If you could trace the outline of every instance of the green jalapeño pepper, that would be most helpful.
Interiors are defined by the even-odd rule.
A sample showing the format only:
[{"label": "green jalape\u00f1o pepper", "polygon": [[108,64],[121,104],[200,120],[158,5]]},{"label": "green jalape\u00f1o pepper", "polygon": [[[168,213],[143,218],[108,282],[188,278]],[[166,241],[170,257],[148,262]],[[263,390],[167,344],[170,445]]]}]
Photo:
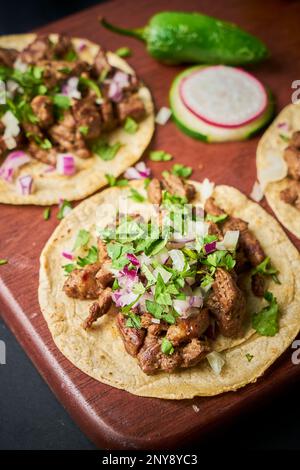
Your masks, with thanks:
[{"label": "green jalape\u00f1o pepper", "polygon": [[103,18],[100,19],[101,24],[114,32],[135,37],[146,42],[148,51],[155,59],[169,64],[190,63],[224,64],[237,65],[259,62],[268,56],[268,51],[265,45],[257,38],[233,24],[219,20],[209,16],[197,13],[171,12],[160,12],[152,17],[148,25],[143,28],[133,29],[125,29],[111,24]]}]

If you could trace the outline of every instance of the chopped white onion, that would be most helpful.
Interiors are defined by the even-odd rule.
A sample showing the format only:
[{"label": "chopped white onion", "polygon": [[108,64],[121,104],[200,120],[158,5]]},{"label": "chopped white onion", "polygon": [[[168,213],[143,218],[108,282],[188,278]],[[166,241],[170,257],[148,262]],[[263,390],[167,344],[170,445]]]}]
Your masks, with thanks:
[{"label": "chopped white onion", "polygon": [[258,178],[263,191],[270,181],[271,182],[279,181],[286,177],[288,169],[286,163],[281,154],[278,153],[278,151],[270,149],[266,154],[265,157],[264,167],[260,169],[258,173]]},{"label": "chopped white onion", "polygon": [[151,174],[151,169],[146,166],[144,162],[139,162],[139,163],[134,166],[136,167],[129,167],[124,173],[124,177],[130,180],[135,179],[143,179],[148,178]]},{"label": "chopped white onion", "polygon": [[152,323],[156,324],[160,324],[160,319],[152,318],[151,321]]},{"label": "chopped white onion", "polygon": [[23,73],[28,69],[28,64],[27,64],[23,62],[22,62],[20,58],[17,58],[15,62],[14,63],[14,69],[18,70]]},{"label": "chopped white onion", "polygon": [[183,271],[185,264],[185,258],[183,253],[182,252],[182,251],[175,249],[169,251],[169,254],[172,260],[173,266],[173,268],[179,271],[179,272]]},{"label": "chopped white onion", "polygon": [[170,118],[172,114],[172,112],[170,108],[163,106],[158,112],[155,119],[155,122],[160,125],[165,125]]},{"label": "chopped white onion", "polygon": [[75,160],[73,155],[69,154],[58,154],[57,157],[57,162],[56,169],[59,174],[69,176],[73,175],[76,171]]},{"label": "chopped white onion", "polygon": [[162,266],[158,266],[158,267],[154,269],[153,274],[156,279],[157,279],[159,273],[160,274],[164,282],[166,283],[171,279],[172,275],[169,271],[165,270]]},{"label": "chopped white onion", "polygon": [[4,130],[3,138],[8,148],[11,149],[16,147],[16,140],[14,139],[20,132],[19,122],[12,112],[10,111],[6,111],[4,115],[2,116],[1,120],[5,127],[5,132]]},{"label": "chopped white onion", "polygon": [[215,351],[214,351],[210,353],[206,356],[210,366],[215,374],[219,375],[225,363],[225,361],[221,354]]},{"label": "chopped white onion", "polygon": [[226,232],[226,233],[223,240],[221,242],[217,242],[215,247],[219,250],[226,250],[231,251],[235,250],[239,239],[239,230],[234,230],[230,231],[230,230]]},{"label": "chopped white onion", "polygon": [[205,202],[213,193],[215,185],[215,183],[210,181],[209,179],[205,178],[202,183],[201,186],[200,190],[202,203],[206,203]]},{"label": "chopped white onion", "polygon": [[78,77],[70,77],[67,81],[62,87],[62,91],[61,89],[63,95],[67,96],[72,99],[72,98],[77,99],[81,99],[81,93],[78,89],[79,79]]},{"label": "chopped white onion", "polygon": [[33,191],[33,179],[31,175],[25,175],[20,177],[19,177],[17,181],[17,186],[20,193],[25,196],[28,195],[30,195]]},{"label": "chopped white onion", "polygon": [[185,317],[187,313],[187,312],[190,308],[190,306],[189,299],[187,298],[184,300],[178,299],[174,299],[173,304],[173,306],[177,313],[181,316]]},{"label": "chopped white onion", "polygon": [[117,84],[121,89],[128,87],[130,85],[129,80],[129,75],[126,73],[122,71],[118,70],[113,77],[113,82]]},{"label": "chopped white onion", "polygon": [[254,201],[259,202],[263,199],[264,195],[261,185],[256,181],[253,186],[252,191],[251,190],[250,196]]},{"label": "chopped white onion", "polygon": [[196,405],[192,405],[193,410],[197,413],[200,411],[200,408],[197,406]]}]

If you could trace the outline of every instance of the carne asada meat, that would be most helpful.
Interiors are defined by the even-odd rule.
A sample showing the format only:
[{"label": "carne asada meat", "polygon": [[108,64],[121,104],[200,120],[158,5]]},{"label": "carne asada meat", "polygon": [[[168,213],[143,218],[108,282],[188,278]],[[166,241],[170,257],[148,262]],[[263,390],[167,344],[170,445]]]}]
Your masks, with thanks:
[{"label": "carne asada meat", "polygon": [[40,60],[35,64],[43,69],[43,81],[48,88],[52,88],[66,80],[70,77],[78,77],[86,70],[88,66],[85,62],[81,61],[70,62],[66,61],[52,60]]},{"label": "carne asada meat", "polygon": [[67,110],[60,121],[52,126],[50,128],[48,131],[51,138],[55,143],[59,151],[64,152],[68,152],[68,151],[76,153],[77,156],[81,158],[88,158],[90,155],[90,151],[87,147],[83,137],[76,125],[76,122],[71,112]]},{"label": "carne asada meat", "polygon": [[76,101],[75,102],[72,108],[73,115],[75,119],[76,125],[78,127],[83,127],[87,129],[87,131],[84,135],[84,139],[95,139],[99,137],[101,132],[102,124],[101,120],[101,116],[99,108],[96,104],[94,99],[91,97]]},{"label": "carne asada meat", "polygon": [[295,180],[300,181],[300,148],[294,147],[295,146],[290,146],[285,149],[284,154],[284,158],[287,164],[288,168],[288,175]]},{"label": "carne asada meat", "polygon": [[241,335],[246,313],[246,301],[244,295],[237,285],[234,278],[231,273],[221,268],[217,268],[214,282],[212,288],[212,292],[207,301],[207,305],[210,310],[216,317],[221,334],[231,337],[237,337]]},{"label": "carne asada meat", "polygon": [[142,120],[145,116],[145,107],[143,101],[137,93],[133,93],[126,96],[118,103],[116,103],[116,110],[118,119],[121,123],[125,121],[127,117],[130,117],[137,121]]},{"label": "carne asada meat", "polygon": [[41,95],[36,95],[31,102],[31,106],[33,111],[35,115],[38,119],[38,124],[41,128],[46,129],[53,124],[54,120],[53,109],[53,104],[51,98],[47,96]]},{"label": "carne asada meat", "polygon": [[68,37],[64,35],[58,35],[57,41],[53,45],[53,58],[58,59],[64,59],[69,52],[74,51],[73,45],[71,39]]},{"label": "carne asada meat", "polygon": [[163,176],[163,184],[165,188],[170,194],[178,196],[184,198],[186,198],[189,203],[194,197],[196,192],[194,185],[193,187],[193,185],[186,182],[181,178],[171,173],[168,173],[168,175]]},{"label": "carne asada meat", "polygon": [[34,140],[29,139],[28,150],[29,154],[37,160],[38,160],[43,163],[54,167],[56,165],[57,155],[55,150],[53,149],[45,150],[40,147]]},{"label": "carne asada meat", "polygon": [[207,340],[201,340],[194,338],[181,349],[181,356],[182,360],[181,367],[187,368],[192,367],[198,364],[211,352],[211,348]]},{"label": "carne asada meat", "polygon": [[147,188],[147,194],[149,202],[153,204],[155,204],[160,205],[162,201],[162,191],[160,182],[157,178],[153,178],[150,182]]},{"label": "carne asada meat", "polygon": [[255,273],[255,274],[251,276],[251,285],[252,291],[256,297],[263,297],[265,292],[265,280],[262,274],[258,273]]},{"label": "carne asada meat", "polygon": [[91,70],[91,73],[94,78],[97,78],[103,75],[103,74],[107,75],[112,69],[112,68],[108,61],[105,51],[100,47],[99,46],[99,50],[94,60],[94,63]]},{"label": "carne asada meat", "polygon": [[16,59],[17,59],[18,53],[18,51],[14,49],[7,49],[0,47],[0,65],[7,67],[12,68]]},{"label": "carne asada meat", "polygon": [[136,356],[143,344],[146,333],[147,332],[143,329],[132,328],[126,327],[126,319],[123,314],[119,313],[117,316],[117,325],[122,337],[126,351],[132,356]]},{"label": "carne asada meat", "polygon": [[296,207],[296,208],[300,210],[300,181],[298,181],[290,180],[289,185],[288,187],[280,192],[280,196],[281,200]]},{"label": "carne asada meat", "polygon": [[89,329],[96,320],[106,314],[109,310],[112,304],[111,289],[109,288],[105,288],[99,295],[98,300],[91,305],[89,309],[89,314],[88,316],[83,323],[83,328],[85,329]]},{"label": "carne asada meat", "polygon": [[174,346],[176,346],[184,342],[186,342],[194,338],[199,338],[206,331],[208,327],[210,322],[208,309],[204,308],[199,311],[199,313],[192,316],[186,319],[177,320],[176,324],[170,326],[168,330],[166,335],[167,339],[171,341]]},{"label": "carne asada meat", "polygon": [[71,272],[67,278],[64,285],[63,290],[69,297],[80,299],[82,300],[87,299],[97,299],[103,287],[99,285],[97,281],[96,276],[101,267],[101,263],[97,262],[96,263],[90,264],[85,267],[81,269],[76,269]]},{"label": "carne asada meat", "polygon": [[20,54],[20,58],[22,62],[35,65],[38,61],[43,60],[50,60],[53,56],[53,51],[52,44],[48,36],[38,36],[35,40],[26,47]]}]

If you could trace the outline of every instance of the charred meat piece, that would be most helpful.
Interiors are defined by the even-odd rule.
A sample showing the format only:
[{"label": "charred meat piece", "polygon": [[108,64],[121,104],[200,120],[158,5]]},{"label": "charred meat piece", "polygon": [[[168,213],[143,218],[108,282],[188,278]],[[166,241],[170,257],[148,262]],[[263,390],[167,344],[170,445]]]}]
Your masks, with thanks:
[{"label": "charred meat piece", "polygon": [[170,373],[174,371],[180,367],[182,362],[182,358],[180,353],[179,351],[175,351],[174,353],[170,355],[166,355],[162,353],[160,354],[159,369]]},{"label": "charred meat piece", "polygon": [[12,68],[16,59],[17,59],[18,54],[19,54],[17,50],[13,49],[9,49],[3,48],[0,47],[0,65],[2,65],[6,67]]},{"label": "charred meat piece", "polygon": [[181,356],[182,360],[181,367],[187,368],[192,367],[196,365],[200,362],[211,352],[211,348],[208,341],[204,341],[194,338],[186,345],[181,349]]},{"label": "charred meat piece", "polygon": [[35,96],[31,102],[31,106],[33,111],[35,115],[39,121],[38,123],[41,128],[46,129],[53,124],[54,119],[53,112],[53,106],[51,98],[47,96],[39,95]]},{"label": "charred meat piece", "polygon": [[52,60],[40,60],[35,64],[43,69],[43,80],[45,84],[48,88],[52,88],[70,77],[74,77],[75,76],[80,77],[81,73],[87,70],[88,64],[82,61],[77,61],[73,62]]},{"label": "charred meat piece", "polygon": [[162,191],[160,182],[157,178],[153,178],[150,182],[147,188],[147,193],[148,199],[150,203],[160,205],[162,201]]},{"label": "charred meat piece", "polygon": [[178,196],[184,198],[186,198],[189,203],[194,197],[196,192],[196,191],[194,186],[185,182],[185,181],[176,175],[172,174],[173,173],[168,173],[168,175],[164,176],[163,179],[163,184],[165,188],[170,194]]},{"label": "charred meat piece", "polygon": [[100,47],[98,52],[94,60],[94,63],[91,70],[91,75],[92,73],[93,77],[97,78],[104,74],[108,74],[112,69],[112,68],[108,61],[105,51]]},{"label": "charred meat piece", "polygon": [[145,329],[141,329],[133,328],[126,327],[126,319],[122,313],[117,314],[117,325],[122,337],[126,351],[132,356],[136,356],[143,344],[146,333]]},{"label": "charred meat piece", "polygon": [[125,121],[128,116],[138,121],[145,117],[145,107],[143,101],[137,93],[133,93],[128,95],[123,98],[123,100],[116,104],[117,117],[121,123]]},{"label": "charred meat piece", "polygon": [[93,98],[86,98],[81,100],[76,101],[72,108],[73,113],[76,123],[77,127],[83,127],[87,128],[87,132],[83,135],[85,139],[95,139],[99,137],[101,132],[101,116],[97,106]]},{"label": "charred meat piece", "polygon": [[95,321],[99,318],[104,315],[108,312],[110,308],[112,303],[111,290],[110,288],[107,288],[101,292],[99,296],[97,301],[92,304],[89,309],[89,314],[88,316],[83,323],[83,328],[86,329],[90,328]]},{"label": "charred meat piece", "polygon": [[200,310],[198,314],[192,316],[186,319],[181,319],[177,320],[176,324],[170,326],[167,332],[167,338],[175,347],[181,343],[186,342],[194,338],[198,338],[205,332],[208,327],[210,322],[208,309],[206,308]]},{"label": "charred meat piece", "polygon": [[96,279],[97,283],[100,287],[104,289],[105,288],[112,285],[114,277],[113,276],[109,269],[111,265],[109,261],[107,261],[101,265],[101,267],[96,274]]},{"label": "charred meat piece", "polygon": [[298,181],[300,180],[300,149],[296,147],[292,146],[290,146],[285,149],[284,154],[284,158],[288,166],[288,175],[292,178]]},{"label": "charred meat piece", "polygon": [[219,216],[225,214],[225,212],[217,206],[213,197],[211,197],[206,200],[204,208],[206,213],[215,216]]},{"label": "charred meat piece", "polygon": [[208,229],[208,233],[209,235],[213,235],[217,236],[217,237],[220,242],[223,238],[222,230],[220,229],[216,223],[210,221]]},{"label": "charred meat piece", "polygon": [[280,197],[285,203],[290,204],[294,206],[298,209],[300,210],[300,182],[291,180],[288,187],[280,192]]},{"label": "charred meat piece", "polygon": [[50,60],[53,56],[53,49],[52,44],[48,36],[38,36],[36,39],[25,48],[24,48],[20,54],[21,61],[30,64],[36,65],[38,61],[43,60]]},{"label": "charred meat piece", "polygon": [[298,149],[300,149],[300,131],[295,131],[297,132],[294,132],[291,138],[290,145],[297,148]]},{"label": "charred meat piece", "polygon": [[62,119],[56,124],[50,127],[48,132],[53,142],[57,144],[58,149],[63,152],[68,151],[74,152],[78,156],[81,158],[87,158],[91,155],[89,150],[86,146],[85,142],[80,132],[76,127],[75,119],[74,118],[70,111],[66,111],[64,114]]},{"label": "charred meat piece", "polygon": [[246,314],[246,303],[244,295],[237,285],[231,273],[219,267],[216,271],[215,279],[212,288],[212,292],[207,300],[207,305],[210,310],[216,317],[221,334],[228,337],[238,337],[242,332],[243,324]]},{"label": "charred meat piece", "polygon": [[150,375],[156,372],[160,367],[162,353],[161,350],[161,339],[151,335],[147,334],[144,342],[137,355],[138,362],[143,372]]},{"label": "charred meat piece", "polygon": [[98,250],[98,258],[100,263],[104,263],[104,262],[109,260],[109,257],[107,251],[106,245],[104,241],[99,238],[97,242]]},{"label": "charred meat piece", "polygon": [[263,297],[265,292],[265,280],[262,274],[258,273],[255,273],[251,278],[251,289],[255,296],[259,297]]},{"label": "charred meat piece", "polygon": [[97,273],[101,267],[101,263],[97,262],[92,264],[88,265],[81,269],[76,269],[71,272],[67,278],[63,287],[63,291],[70,297],[84,300],[85,299],[97,299],[101,290],[102,290],[97,281],[96,276]]},{"label": "charred meat piece", "polygon": [[116,118],[114,114],[114,109],[112,104],[108,99],[104,99],[100,106],[101,113],[103,125],[103,130],[108,131],[114,129],[117,125],[118,123]]},{"label": "charred meat piece", "polygon": [[68,52],[73,51],[74,51],[73,45],[71,40],[68,36],[62,35],[58,35],[57,41],[53,45],[53,57],[57,59],[64,59]]},{"label": "charred meat piece", "polygon": [[51,166],[55,166],[56,164],[57,155],[55,149],[44,150],[33,140],[29,140],[28,149],[29,152],[32,157],[46,164]]}]

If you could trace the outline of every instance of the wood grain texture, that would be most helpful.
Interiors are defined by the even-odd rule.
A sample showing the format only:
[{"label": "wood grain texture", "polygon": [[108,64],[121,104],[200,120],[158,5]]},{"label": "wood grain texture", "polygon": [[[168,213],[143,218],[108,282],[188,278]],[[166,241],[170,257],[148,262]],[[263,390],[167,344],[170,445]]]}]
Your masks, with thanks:
[{"label": "wood grain texture", "polygon": [[[298,378],[300,368],[291,364],[291,349],[284,354],[261,380],[237,392],[211,398],[199,398],[177,402],[140,398],[99,383],[85,375],[68,362],[56,348],[39,309],[37,296],[39,260],[41,250],[58,222],[55,208],[49,221],[43,221],[43,207],[15,207],[0,205],[1,216],[0,257],[9,259],[9,264],[0,268],[0,309],[6,322],[51,388],[81,428],[98,446],[113,449],[159,449],[174,448],[197,438],[214,426],[220,425],[254,403],[259,398],[267,397],[271,391]],[[98,15],[104,15],[109,19],[128,27],[142,26],[155,11],[166,9],[196,11],[201,8],[202,12],[235,22],[263,39],[272,51],[272,57],[263,64],[252,68],[257,77],[272,89],[279,109],[291,102],[291,82],[300,78],[300,30],[299,26],[300,2],[279,0],[250,1],[229,0],[216,2],[187,0],[183,3],[179,0],[142,1],[120,0],[106,3],[44,27],[38,30],[44,32],[64,32],[74,36],[81,36],[102,44],[110,50],[126,45],[132,48],[133,54],[129,61],[152,91],[157,108],[168,104],[168,92],[172,80],[182,68],[160,65],[147,55],[144,45],[132,39],[117,36],[99,27],[96,19]],[[168,151],[174,155],[175,161],[191,165],[194,169],[193,178],[201,180],[205,175],[217,183],[232,185],[249,195],[255,179],[255,154],[258,138],[243,143],[205,144],[183,135],[171,121],[165,127],[158,127],[151,147]],[[159,174],[173,163],[151,163],[154,174]],[[300,243],[290,236],[293,242],[300,248]],[[194,412],[193,404],[198,406],[199,412]]]}]

